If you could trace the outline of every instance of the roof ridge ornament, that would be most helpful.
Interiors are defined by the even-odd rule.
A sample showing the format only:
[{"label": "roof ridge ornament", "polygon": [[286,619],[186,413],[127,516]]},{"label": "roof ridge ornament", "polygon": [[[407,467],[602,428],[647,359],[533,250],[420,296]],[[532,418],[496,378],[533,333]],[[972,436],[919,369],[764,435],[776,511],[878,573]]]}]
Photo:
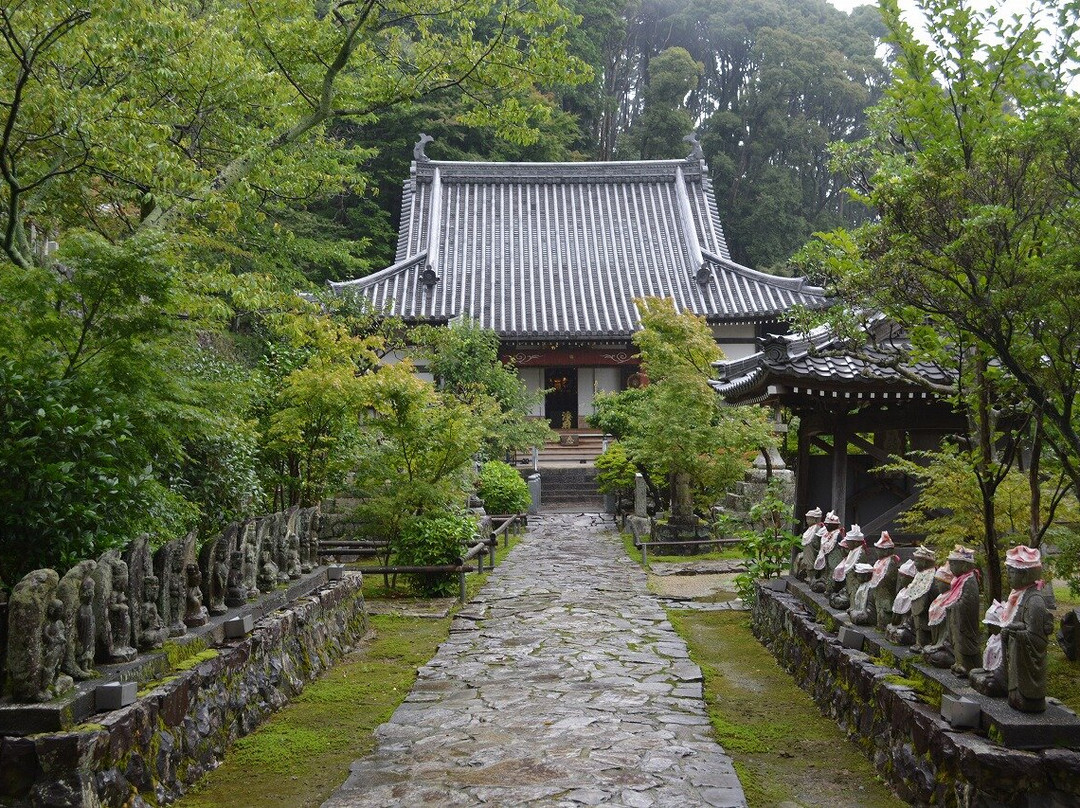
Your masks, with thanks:
[{"label": "roof ridge ornament", "polygon": [[417,162],[427,162],[431,160],[425,153],[426,144],[433,141],[433,137],[421,131],[418,142],[414,145],[413,152],[413,159]]},{"label": "roof ridge ornament", "polygon": [[686,160],[704,161],[705,157],[696,132],[693,132],[683,137],[683,141],[691,144],[692,148],[691,153],[687,156]]},{"label": "roof ridge ornament", "polygon": [[695,278],[698,285],[704,286],[709,283],[713,276],[712,268],[707,261],[703,261],[697,270]]},{"label": "roof ridge ornament", "polygon": [[787,361],[790,357],[790,342],[781,335],[766,333],[760,340],[764,362],[771,364],[778,364]]},{"label": "roof ridge ornament", "polygon": [[422,284],[428,289],[433,288],[439,279],[437,274],[431,264],[427,264],[421,273],[419,278]]}]

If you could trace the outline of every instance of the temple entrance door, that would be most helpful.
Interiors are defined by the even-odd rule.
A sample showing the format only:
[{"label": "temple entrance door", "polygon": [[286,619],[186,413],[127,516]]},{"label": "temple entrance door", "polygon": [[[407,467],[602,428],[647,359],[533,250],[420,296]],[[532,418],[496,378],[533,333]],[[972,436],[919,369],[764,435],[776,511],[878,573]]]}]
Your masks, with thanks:
[{"label": "temple entrance door", "polygon": [[545,396],[545,414],[554,430],[563,428],[568,413],[570,429],[578,427],[577,367],[554,367],[545,369],[544,386],[548,391]]}]

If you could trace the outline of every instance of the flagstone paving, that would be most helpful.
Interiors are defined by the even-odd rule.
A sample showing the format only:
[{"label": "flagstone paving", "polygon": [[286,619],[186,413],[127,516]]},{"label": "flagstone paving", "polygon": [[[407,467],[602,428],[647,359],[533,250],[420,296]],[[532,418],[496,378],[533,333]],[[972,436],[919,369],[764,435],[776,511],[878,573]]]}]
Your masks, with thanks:
[{"label": "flagstone paving", "polygon": [[745,806],[745,798],[730,759],[711,737],[702,697],[701,674],[654,596],[646,591],[646,574],[627,557],[609,519],[599,515],[563,513],[531,516],[528,534],[491,576],[477,597],[455,618],[448,641],[419,673],[413,689],[388,722],[376,729],[377,749],[353,764],[350,777],[324,804],[324,808],[358,808],[370,806],[609,806],[648,807]]}]

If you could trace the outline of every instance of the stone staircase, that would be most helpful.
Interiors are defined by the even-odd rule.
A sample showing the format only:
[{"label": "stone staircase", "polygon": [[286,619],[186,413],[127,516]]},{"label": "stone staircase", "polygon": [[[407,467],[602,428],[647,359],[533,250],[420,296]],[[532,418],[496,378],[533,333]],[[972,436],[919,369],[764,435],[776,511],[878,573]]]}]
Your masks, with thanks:
[{"label": "stone staircase", "polygon": [[596,470],[594,466],[570,466],[540,467],[542,493],[540,510],[559,510],[565,508],[580,509],[584,511],[604,511],[604,495],[597,491]]},{"label": "stone staircase", "polygon": [[[538,457],[538,466],[541,470],[555,466],[592,466],[597,458],[604,450],[604,435],[594,432],[569,430],[561,433],[564,437],[558,440],[548,442],[540,449]],[[531,468],[533,458],[527,453],[518,453],[516,465],[521,469]]]}]

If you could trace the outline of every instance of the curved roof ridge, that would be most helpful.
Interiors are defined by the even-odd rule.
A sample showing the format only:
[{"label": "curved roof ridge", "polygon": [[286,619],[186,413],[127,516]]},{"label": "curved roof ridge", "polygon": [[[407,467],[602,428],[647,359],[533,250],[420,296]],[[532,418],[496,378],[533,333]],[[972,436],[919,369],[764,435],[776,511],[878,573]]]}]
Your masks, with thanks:
[{"label": "curved roof ridge", "polygon": [[716,263],[747,278],[791,291],[800,292],[807,294],[824,296],[824,288],[808,284],[806,278],[802,276],[791,278],[775,275],[750,268],[729,259],[704,250],[702,252],[706,260]]},{"label": "curved roof ridge", "polygon": [[425,250],[404,260],[371,274],[358,278],[345,281],[326,281],[334,292],[346,289],[361,289],[386,279],[401,271],[421,262],[425,262],[429,253]]}]

